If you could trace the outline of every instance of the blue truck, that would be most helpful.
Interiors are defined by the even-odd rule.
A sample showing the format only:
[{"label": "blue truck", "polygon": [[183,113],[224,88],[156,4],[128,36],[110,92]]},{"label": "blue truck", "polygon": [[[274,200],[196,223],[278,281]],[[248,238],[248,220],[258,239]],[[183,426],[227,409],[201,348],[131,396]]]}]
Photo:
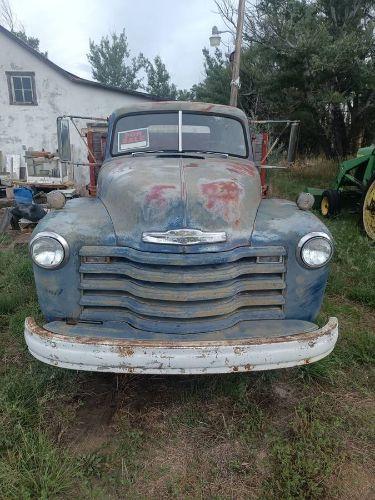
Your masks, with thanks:
[{"label": "blue truck", "polygon": [[150,374],[192,374],[238,372],[284,368],[318,361],[333,351],[338,335],[338,321],[333,317],[321,328],[314,323],[321,306],[333,250],[332,238],[326,226],[312,213],[287,200],[262,197],[259,169],[254,165],[247,117],[240,109],[221,105],[185,102],[155,102],[130,105],[114,112],[108,119],[108,136],[104,161],[98,176],[96,196],[69,200],[62,209],[50,211],[37,225],[30,243],[37,293],[44,321],[41,325],[29,316],[25,321],[25,337],[30,353],[41,361],[59,367],[89,371]]}]

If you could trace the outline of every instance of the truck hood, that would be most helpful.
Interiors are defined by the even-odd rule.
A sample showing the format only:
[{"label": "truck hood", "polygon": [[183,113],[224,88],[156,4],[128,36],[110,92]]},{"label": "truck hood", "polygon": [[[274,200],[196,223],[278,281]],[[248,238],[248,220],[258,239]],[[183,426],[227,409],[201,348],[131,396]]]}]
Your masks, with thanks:
[{"label": "truck hood", "polygon": [[[253,163],[247,160],[208,158],[146,157],[124,157],[111,160],[102,166],[98,181],[98,195],[105,206],[112,220],[117,240],[117,244],[142,249],[149,248],[150,244],[142,244],[142,233],[147,232],[159,232],[183,228],[197,229],[206,232],[227,232],[227,242],[220,245],[233,247],[249,243],[261,197],[261,190],[259,174]],[[206,244],[205,249],[214,250],[213,246]],[[156,244],[160,247],[172,246]],[[194,251],[203,251],[196,248]]]}]

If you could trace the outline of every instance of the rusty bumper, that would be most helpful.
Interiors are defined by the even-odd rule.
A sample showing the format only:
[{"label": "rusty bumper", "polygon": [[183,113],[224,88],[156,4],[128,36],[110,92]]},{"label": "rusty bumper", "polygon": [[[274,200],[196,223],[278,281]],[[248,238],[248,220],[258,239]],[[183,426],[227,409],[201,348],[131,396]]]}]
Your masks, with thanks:
[{"label": "rusty bumper", "polygon": [[333,349],[338,337],[338,318],[331,317],[325,326],[310,332],[270,338],[256,338],[214,341],[150,341],[121,339],[72,337],[54,333],[37,325],[33,318],[25,319],[25,337],[30,353],[40,361],[60,367],[78,370],[123,373],[166,374],[186,374],[219,373],[253,371],[291,367],[315,362],[327,356]]}]

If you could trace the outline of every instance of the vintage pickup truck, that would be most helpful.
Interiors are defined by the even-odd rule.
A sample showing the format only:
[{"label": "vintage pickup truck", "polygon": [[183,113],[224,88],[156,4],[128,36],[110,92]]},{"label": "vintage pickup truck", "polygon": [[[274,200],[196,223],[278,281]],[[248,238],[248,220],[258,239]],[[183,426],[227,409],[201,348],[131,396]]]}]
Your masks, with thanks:
[{"label": "vintage pickup truck", "polygon": [[235,372],[291,367],[320,360],[333,350],[338,336],[337,318],[330,318],[327,324],[319,328],[314,322],[322,303],[333,246],[330,232],[316,216],[292,202],[279,199],[262,199],[259,171],[254,165],[247,118],[240,109],[213,104],[178,102],[136,104],[117,110],[110,116],[105,160],[100,170],[96,196],[71,200],[61,209],[50,212],[36,227],[30,245],[39,303],[46,322],[42,327],[30,316],[25,322],[25,338],[31,354],[43,362],[70,369],[108,372],[161,374],[189,374]]}]

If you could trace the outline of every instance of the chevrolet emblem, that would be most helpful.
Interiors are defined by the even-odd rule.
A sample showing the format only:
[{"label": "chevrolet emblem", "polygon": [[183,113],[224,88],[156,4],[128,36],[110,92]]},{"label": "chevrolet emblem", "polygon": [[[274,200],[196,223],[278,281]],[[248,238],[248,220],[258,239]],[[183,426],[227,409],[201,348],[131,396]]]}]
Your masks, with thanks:
[{"label": "chevrolet emblem", "polygon": [[162,232],[144,232],[142,235],[142,242],[163,244],[186,245],[191,245],[223,242],[227,241],[227,234],[224,232],[206,232],[196,229],[182,228],[184,229],[179,229]]}]

